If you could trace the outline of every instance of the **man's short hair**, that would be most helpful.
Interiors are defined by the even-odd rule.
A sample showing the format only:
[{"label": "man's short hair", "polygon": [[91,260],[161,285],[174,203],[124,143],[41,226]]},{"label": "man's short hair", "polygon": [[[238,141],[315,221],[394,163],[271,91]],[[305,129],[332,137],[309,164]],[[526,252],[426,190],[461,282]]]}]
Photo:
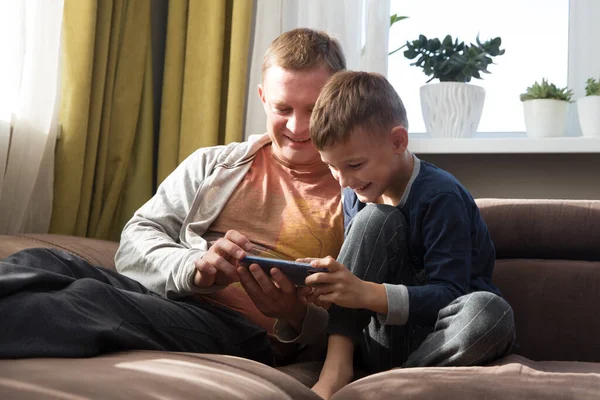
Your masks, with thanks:
[{"label": "man's short hair", "polygon": [[319,96],[311,115],[310,130],[312,141],[318,150],[323,150],[335,144],[346,142],[354,130],[359,129],[373,133],[386,131],[395,126],[402,126],[408,130],[408,123],[405,108],[398,94],[384,76],[376,73],[349,71],[343,71],[335,74],[324,86]]},{"label": "man's short hair", "polygon": [[346,68],[346,63],[344,55],[338,40],[324,32],[306,28],[300,28],[284,32],[271,43],[264,56],[262,67],[262,72],[263,82],[266,70],[274,65],[287,69],[298,71],[302,71],[309,70],[323,66],[327,67],[333,74]]}]

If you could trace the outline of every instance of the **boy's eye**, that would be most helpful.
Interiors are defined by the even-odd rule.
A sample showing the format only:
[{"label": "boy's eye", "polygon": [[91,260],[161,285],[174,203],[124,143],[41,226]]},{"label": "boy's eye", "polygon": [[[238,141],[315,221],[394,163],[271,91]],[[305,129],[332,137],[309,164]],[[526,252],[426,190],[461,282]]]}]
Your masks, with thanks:
[{"label": "boy's eye", "polygon": [[353,169],[357,169],[361,167],[360,166],[363,164],[361,163],[357,163],[355,164],[349,164],[349,168]]},{"label": "boy's eye", "polygon": [[284,115],[289,113],[292,110],[285,108],[287,109],[275,109],[275,111],[276,113]]}]

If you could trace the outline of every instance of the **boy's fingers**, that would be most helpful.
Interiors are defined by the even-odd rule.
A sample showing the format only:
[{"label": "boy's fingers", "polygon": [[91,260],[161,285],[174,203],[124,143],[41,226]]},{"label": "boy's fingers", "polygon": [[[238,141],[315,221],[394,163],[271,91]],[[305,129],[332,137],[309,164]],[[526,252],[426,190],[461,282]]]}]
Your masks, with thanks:
[{"label": "boy's fingers", "polygon": [[318,258],[310,258],[306,257],[308,258],[299,258],[295,260],[296,262],[307,263],[311,263],[311,261],[316,260],[318,260]]},{"label": "boy's fingers", "polygon": [[309,286],[314,286],[329,283],[333,283],[336,279],[331,272],[320,272],[309,275],[306,279],[305,284]]}]

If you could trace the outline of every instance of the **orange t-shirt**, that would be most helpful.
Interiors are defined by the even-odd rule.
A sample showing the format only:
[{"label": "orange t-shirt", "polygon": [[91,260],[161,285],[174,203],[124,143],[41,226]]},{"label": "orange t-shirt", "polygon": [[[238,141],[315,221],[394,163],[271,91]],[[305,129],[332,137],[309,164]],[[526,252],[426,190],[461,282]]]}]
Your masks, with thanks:
[{"label": "orange t-shirt", "polygon": [[[326,165],[321,163],[301,168],[293,168],[272,154],[270,144],[258,151],[249,171],[233,193],[219,216],[210,226],[204,237],[211,244],[232,228],[246,236],[255,246],[254,254],[269,257],[291,260],[306,257],[337,257],[343,241],[343,217],[341,205],[341,190],[339,184],[332,176]],[[213,300],[243,313],[272,333],[273,320],[262,315],[255,307],[239,283],[236,283],[223,290],[209,295]]]}]

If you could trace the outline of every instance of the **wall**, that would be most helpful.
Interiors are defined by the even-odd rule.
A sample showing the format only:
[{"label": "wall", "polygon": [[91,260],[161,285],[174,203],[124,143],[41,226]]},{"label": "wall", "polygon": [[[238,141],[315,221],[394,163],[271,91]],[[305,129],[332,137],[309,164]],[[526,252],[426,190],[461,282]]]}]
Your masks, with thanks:
[{"label": "wall", "polygon": [[455,175],[476,198],[488,197],[507,198],[577,199],[591,199],[600,200],[600,154],[426,154],[420,155],[416,154],[419,158],[431,162]]}]

